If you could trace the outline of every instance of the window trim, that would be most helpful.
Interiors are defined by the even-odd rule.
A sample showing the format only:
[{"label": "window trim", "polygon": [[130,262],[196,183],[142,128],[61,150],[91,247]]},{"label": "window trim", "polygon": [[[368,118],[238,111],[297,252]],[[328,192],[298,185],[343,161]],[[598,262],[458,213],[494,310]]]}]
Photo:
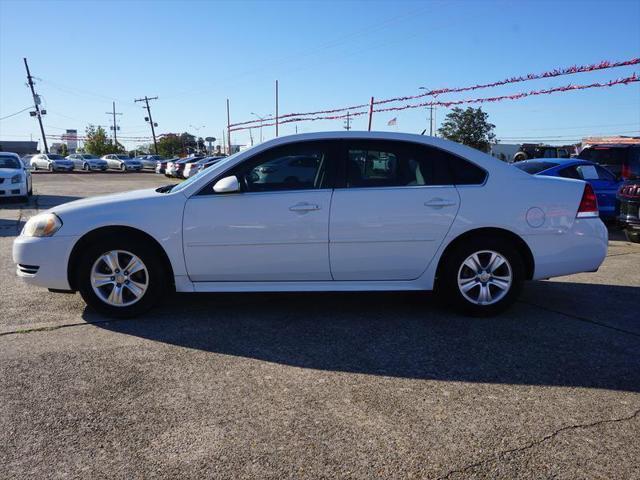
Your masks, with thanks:
[{"label": "window trim", "polygon": [[[321,139],[317,140],[306,140],[288,143],[276,146],[260,151],[238,163],[221,172],[215,176],[194,194],[191,197],[218,195],[257,194],[262,194],[267,193],[272,194],[294,192],[315,192],[327,190],[333,190],[335,187],[335,181],[338,174],[337,169],[340,160],[337,154],[340,150],[339,145],[340,139]],[[244,191],[229,193],[218,193],[213,191],[214,184],[221,179],[231,175],[237,175],[236,171],[240,170],[260,156],[279,148],[285,148],[303,144],[309,144],[311,143],[319,143],[329,145],[326,149],[326,153],[329,160],[328,164],[326,185],[322,188],[277,190],[257,192]]]},{"label": "window trim", "polygon": [[[341,144],[340,153],[338,157],[339,164],[338,173],[338,177],[335,182],[334,188],[344,190],[400,189],[415,188],[446,188],[454,187],[458,188],[463,187],[484,187],[488,181],[490,174],[485,168],[469,159],[437,146],[408,140],[380,139],[359,138],[357,139],[340,139]],[[391,186],[349,187],[346,185],[347,175],[347,164],[349,145],[347,144],[355,142],[388,142],[433,149],[455,157],[465,162],[470,163],[481,170],[485,173],[483,182],[475,184],[458,184],[454,183],[437,185],[419,185]],[[450,174],[450,178],[454,178],[453,171],[447,162],[447,168]]]}]

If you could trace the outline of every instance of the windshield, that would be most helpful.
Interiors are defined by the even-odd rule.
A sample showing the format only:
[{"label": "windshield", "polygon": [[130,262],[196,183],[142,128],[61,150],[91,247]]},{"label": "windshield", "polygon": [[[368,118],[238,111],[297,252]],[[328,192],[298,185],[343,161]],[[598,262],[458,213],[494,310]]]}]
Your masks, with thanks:
[{"label": "windshield", "polygon": [[48,157],[49,159],[54,160],[64,160],[65,158],[60,155],[53,154],[49,154]]},{"label": "windshield", "polygon": [[16,169],[21,168],[21,166],[19,162],[15,157],[9,156],[0,156],[0,168]]},{"label": "windshield", "polygon": [[93,155],[84,155],[80,156],[84,159],[88,159],[86,160],[93,159],[98,159],[98,157]]},{"label": "windshield", "polygon": [[132,160],[126,155],[116,155],[117,158],[121,160]]},{"label": "windshield", "polygon": [[558,165],[557,163],[549,162],[520,162],[522,163],[517,163],[513,166],[530,174],[536,174],[548,169],[549,169]]},{"label": "windshield", "polygon": [[[184,189],[189,185],[198,179],[202,177],[202,175],[209,172],[211,170],[205,170],[203,169],[193,176],[172,188],[170,191],[174,192],[178,192]],[[218,166],[222,166],[228,163],[234,159],[241,153],[245,152],[237,152],[223,159],[215,165]]]}]

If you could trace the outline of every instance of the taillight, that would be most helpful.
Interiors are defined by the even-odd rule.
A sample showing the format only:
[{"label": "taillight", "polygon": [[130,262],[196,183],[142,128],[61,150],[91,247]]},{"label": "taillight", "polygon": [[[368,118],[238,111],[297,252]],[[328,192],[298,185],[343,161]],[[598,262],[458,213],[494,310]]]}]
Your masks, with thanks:
[{"label": "taillight", "polygon": [[618,192],[619,197],[629,198],[633,199],[640,198],[640,184],[635,184],[630,184],[621,186]]},{"label": "taillight", "polygon": [[594,217],[598,217],[598,209],[597,198],[594,191],[592,187],[589,183],[586,183],[581,201],[578,210],[576,217],[579,218]]}]

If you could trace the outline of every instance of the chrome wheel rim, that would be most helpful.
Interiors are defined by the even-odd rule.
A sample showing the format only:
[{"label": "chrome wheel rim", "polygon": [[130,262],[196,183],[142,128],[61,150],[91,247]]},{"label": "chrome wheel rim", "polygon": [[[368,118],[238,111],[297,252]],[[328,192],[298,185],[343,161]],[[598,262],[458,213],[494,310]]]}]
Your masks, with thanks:
[{"label": "chrome wheel rim", "polygon": [[147,291],[149,284],[149,276],[146,266],[139,257],[130,252],[123,250],[112,250],[101,255],[94,263],[91,270],[90,278],[93,291],[102,301],[111,306],[118,307],[124,307],[132,305],[139,301]]},{"label": "chrome wheel rim", "polygon": [[509,292],[513,282],[513,275],[511,266],[506,257],[500,253],[490,250],[483,250],[471,254],[460,266],[457,277],[459,290],[465,299],[476,305],[489,305],[497,303]]}]

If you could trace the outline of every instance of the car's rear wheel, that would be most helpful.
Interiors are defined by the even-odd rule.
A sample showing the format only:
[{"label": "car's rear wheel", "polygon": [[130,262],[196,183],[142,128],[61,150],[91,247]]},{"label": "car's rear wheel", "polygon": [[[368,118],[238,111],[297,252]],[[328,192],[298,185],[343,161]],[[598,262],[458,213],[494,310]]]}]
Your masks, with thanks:
[{"label": "car's rear wheel", "polygon": [[121,163],[120,169],[123,173],[124,172],[126,171],[126,167],[124,163],[122,165]]},{"label": "car's rear wheel", "polygon": [[31,168],[35,171],[38,170],[37,162],[36,164],[35,162],[31,164]]},{"label": "car's rear wheel", "polygon": [[50,163],[48,165],[48,170],[49,172],[53,172],[54,168],[53,169],[53,165],[54,164]]},{"label": "car's rear wheel", "polygon": [[135,240],[115,239],[103,241],[87,249],[80,261],[78,270],[77,287],[86,303],[96,310],[107,315],[117,317],[129,317],[141,314],[153,307],[163,295],[167,282],[167,270],[160,256],[143,243]]},{"label": "car's rear wheel", "polygon": [[86,162],[84,163],[83,164],[83,170],[85,171],[89,171],[89,166]]},{"label": "car's rear wheel", "polygon": [[629,229],[625,229],[625,236],[628,241],[634,243],[640,243],[640,232],[636,232]]},{"label": "car's rear wheel", "polygon": [[524,277],[524,267],[522,257],[514,246],[506,240],[498,238],[480,237],[456,246],[443,260],[444,262],[438,282],[445,297],[451,305],[466,314],[477,316],[490,316],[502,312],[516,300],[522,288]]}]

